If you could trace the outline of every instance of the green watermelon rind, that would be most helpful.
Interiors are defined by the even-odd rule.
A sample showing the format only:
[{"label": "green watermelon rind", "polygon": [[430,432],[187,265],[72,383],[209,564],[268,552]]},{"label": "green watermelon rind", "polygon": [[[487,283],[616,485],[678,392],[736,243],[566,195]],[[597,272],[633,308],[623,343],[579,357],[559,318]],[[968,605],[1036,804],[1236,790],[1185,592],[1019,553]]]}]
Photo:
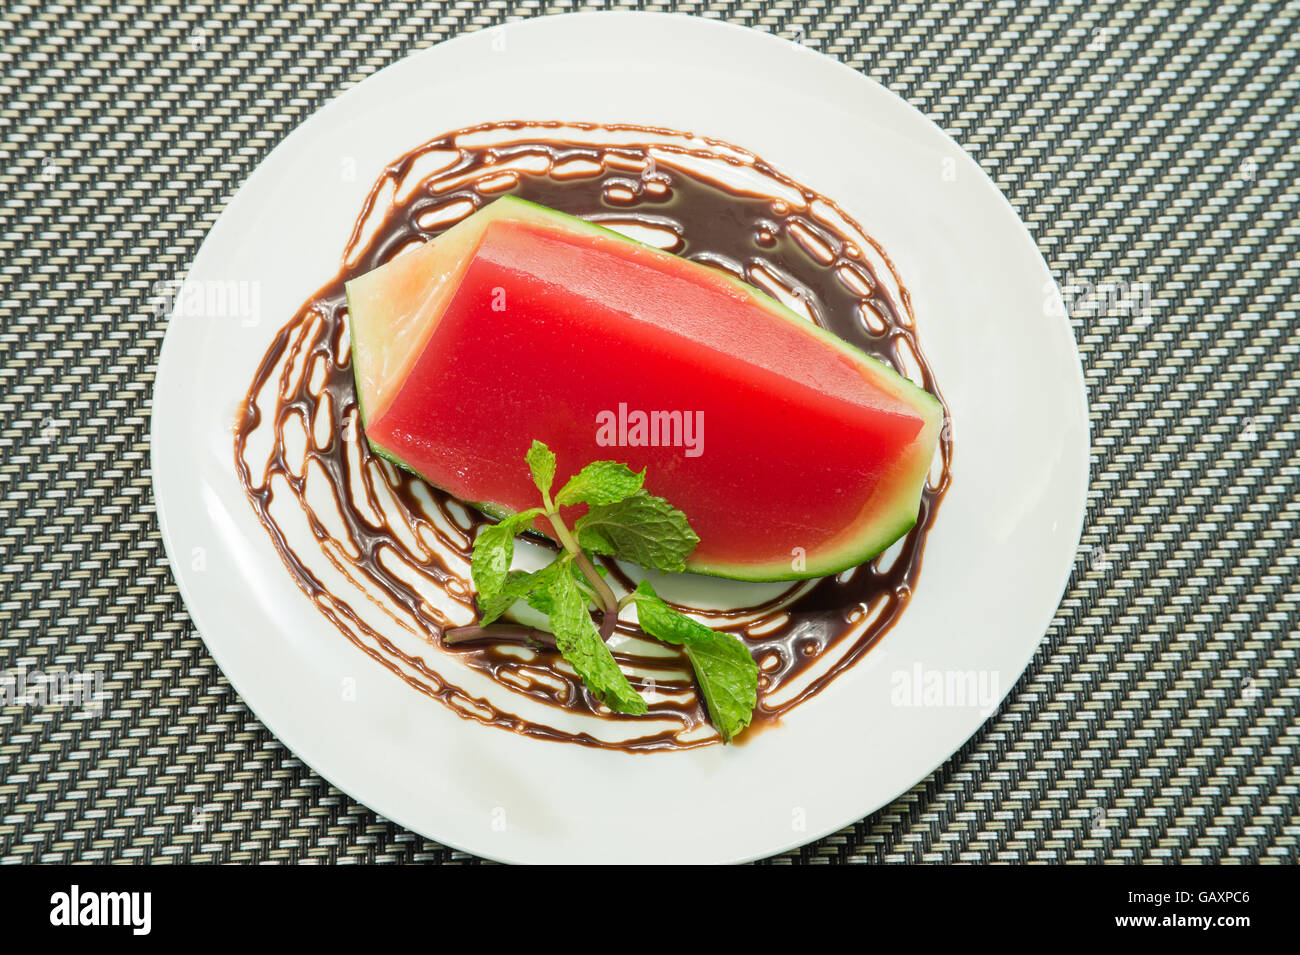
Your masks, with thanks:
[{"label": "green watermelon rind", "polygon": [[[884,390],[916,409],[927,422],[912,444],[918,451],[893,480],[901,487],[891,495],[899,502],[892,508],[879,508],[858,522],[856,530],[841,535],[847,542],[831,549],[805,555],[805,567],[799,571],[793,570],[794,558],[762,564],[686,562],[690,573],[754,582],[811,579],[837,574],[873,559],[906,534],[918,520],[921,495],[929,471],[943,417],[942,405],[934,396],[892,368],[802,316],[768,294],[720,270],[709,269],[714,276],[721,276],[740,294],[839,351]],[[502,196],[461,223],[477,217],[482,227],[514,211],[520,219],[555,226],[577,234],[607,237],[646,249],[651,255],[689,261],[606,228],[517,197]],[[369,421],[360,376],[360,360],[355,322],[351,320],[354,281],[346,283],[353,368],[363,431]],[[377,455],[433,484],[439,486],[367,435],[368,442]],[[501,520],[515,511],[493,502],[466,502],[493,519]],[[922,448],[929,450],[923,461],[918,454]]]}]

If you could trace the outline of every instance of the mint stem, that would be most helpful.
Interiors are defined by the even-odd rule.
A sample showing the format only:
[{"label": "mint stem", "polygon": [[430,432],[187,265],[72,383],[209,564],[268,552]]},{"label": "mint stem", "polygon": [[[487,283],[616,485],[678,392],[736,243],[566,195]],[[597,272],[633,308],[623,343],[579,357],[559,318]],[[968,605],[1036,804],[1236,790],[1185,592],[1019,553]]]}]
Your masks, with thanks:
[{"label": "mint stem", "polygon": [[490,640],[540,643],[551,647],[555,647],[555,637],[551,634],[528,626],[505,624],[493,624],[486,626],[474,624],[444,630],[442,637],[444,644],[449,646],[473,642]]},{"label": "mint stem", "polygon": [[552,501],[549,494],[543,493],[547,517],[551,523],[562,546],[572,555],[575,562],[595,592],[602,607],[602,617],[600,627],[601,640],[607,642],[614,632],[620,607],[611,589],[594,567],[584,552],[573,537]]}]

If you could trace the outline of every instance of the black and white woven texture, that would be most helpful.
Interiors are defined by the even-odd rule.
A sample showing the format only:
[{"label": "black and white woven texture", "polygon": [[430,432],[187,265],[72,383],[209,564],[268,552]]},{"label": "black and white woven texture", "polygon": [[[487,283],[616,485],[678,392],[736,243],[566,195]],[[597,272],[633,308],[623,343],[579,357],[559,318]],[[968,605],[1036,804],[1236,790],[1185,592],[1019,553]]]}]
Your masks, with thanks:
[{"label": "black and white woven texture", "polygon": [[[926,2],[866,5],[746,1],[643,5],[719,18],[796,38],[885,84],[945,128],[979,161],[1024,218],[1066,292],[1086,375],[1094,450],[1085,532],[1068,591],[1033,663],[996,716],[944,766],[895,803],[837,834],[773,861],[1296,861],[1300,855],[1300,671],[1297,667],[1297,276],[1297,3]],[[0,671],[102,671],[108,699],[100,715],[13,704],[0,711],[0,862],[478,861],[394,826],[336,791],[285,750],[237,698],[192,628],[166,562],[152,505],[148,429],[153,372],[165,326],[150,304],[156,286],[181,276],[217,215],[252,169],[289,131],[337,94],[415,49],[511,19],[591,7],[538,3],[161,3],[0,7],[0,315]]]}]

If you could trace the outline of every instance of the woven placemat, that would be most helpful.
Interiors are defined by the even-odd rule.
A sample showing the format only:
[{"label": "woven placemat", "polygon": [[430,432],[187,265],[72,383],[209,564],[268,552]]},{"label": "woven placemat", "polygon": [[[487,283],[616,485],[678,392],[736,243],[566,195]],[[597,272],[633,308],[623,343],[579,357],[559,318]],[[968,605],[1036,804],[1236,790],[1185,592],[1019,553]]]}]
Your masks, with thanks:
[{"label": "woven placemat", "polygon": [[[1296,563],[1297,399],[1297,4],[1050,2],[925,2],[854,7],[822,1],[643,4],[729,20],[799,39],[887,85],[952,133],[995,180],[1030,227],[1066,294],[1088,381],[1094,456],[1084,540],[1064,601],[1032,665],[996,716],[941,769],[883,811],[778,861],[1292,861],[1300,857]],[[336,94],[408,53],[462,32],[578,6],[535,2],[251,5],[202,3],[33,7],[7,4],[0,13],[2,80],[0,414],[0,674],[100,673],[104,709],[12,704],[0,711],[0,861],[477,861],[396,827],[339,793],[286,751],[248,712],[212,661],[188,619],[164,556],[151,500],[148,429],[153,370],[164,330],[150,297],[182,274],[223,205],[274,144]]]}]

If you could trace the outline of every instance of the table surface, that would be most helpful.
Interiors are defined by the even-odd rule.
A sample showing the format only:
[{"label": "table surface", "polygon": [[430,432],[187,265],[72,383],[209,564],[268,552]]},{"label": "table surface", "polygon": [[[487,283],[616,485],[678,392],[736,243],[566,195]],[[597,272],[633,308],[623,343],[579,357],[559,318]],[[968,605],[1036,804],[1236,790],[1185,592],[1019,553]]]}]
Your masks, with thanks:
[{"label": "table surface", "polygon": [[[1084,536],[1068,589],[1033,663],[998,712],[951,760],[891,805],[839,833],[772,861],[1297,861],[1300,676],[1297,666],[1297,216],[1296,171],[1298,3],[1081,2],[840,4],[749,1],[634,5],[716,17],[798,39],[883,83],[935,120],[980,162],[1025,220],[1064,290],[1087,378],[1094,456]],[[99,714],[68,707],[10,705],[0,710],[0,862],[478,861],[390,824],[317,777],[258,723],[222,676],[186,615],[161,544],[150,488],[149,417],[154,368],[166,324],[150,305],[158,287],[180,278],[224,204],[270,148],[332,97],[411,51],[513,18],[591,8],[533,2],[5,6],[0,15],[2,153],[0,165],[0,369],[0,674],[99,673],[107,698]]]}]

